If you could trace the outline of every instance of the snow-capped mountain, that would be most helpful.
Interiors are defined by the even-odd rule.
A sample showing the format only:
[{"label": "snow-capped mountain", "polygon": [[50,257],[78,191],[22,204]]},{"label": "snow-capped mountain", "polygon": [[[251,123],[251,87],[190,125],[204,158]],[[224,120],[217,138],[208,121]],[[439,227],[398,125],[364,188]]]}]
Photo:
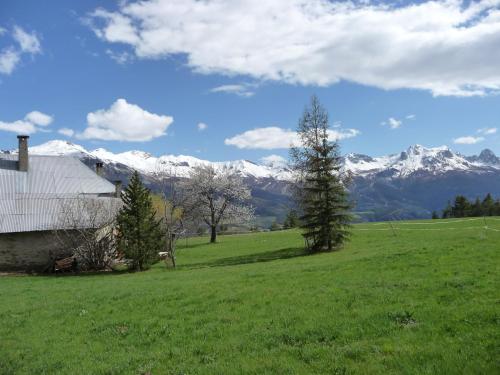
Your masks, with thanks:
[{"label": "snow-capped mountain", "polygon": [[[415,145],[400,153],[378,157],[373,157],[361,154],[348,154],[343,159],[343,169],[351,172],[353,179],[350,189],[350,195],[355,204],[357,214],[365,220],[386,220],[430,217],[431,210],[441,210],[448,200],[454,199],[457,194],[462,194],[472,199],[491,193],[495,196],[500,196],[500,159],[490,150],[483,150],[479,155],[467,156],[454,152],[445,146],[431,148]],[[217,169],[230,168],[240,173],[251,188],[254,205],[261,224],[266,226],[276,219],[282,220],[292,205],[290,197],[292,173],[282,160],[268,160],[264,165],[245,160],[213,162],[185,155],[166,155],[157,157],[142,151],[129,151],[116,154],[101,148],[89,151],[83,147],[66,141],[55,140],[29,148],[32,154],[75,156],[79,158],[92,168],[96,161],[103,161],[106,177],[111,180],[121,180],[126,183],[133,170],[137,170],[142,176],[145,183],[154,191],[159,186],[155,176],[156,172],[162,171],[179,177],[187,177],[193,166],[211,164]]]},{"label": "snow-capped mountain", "polygon": [[474,171],[478,172],[483,171],[500,169],[500,161],[491,150],[485,150],[478,156],[466,157],[458,153],[454,153],[446,146],[431,148],[426,148],[420,145],[409,146],[407,150],[397,154],[373,158],[365,155],[355,154],[348,154],[345,158],[345,169],[349,170],[355,175],[364,175],[377,174],[385,172],[387,176],[398,178],[402,178],[410,176],[416,173],[427,173],[435,175],[442,174],[449,171]]},{"label": "snow-capped mountain", "polygon": [[[292,172],[282,163],[257,164],[247,160],[242,160],[219,162],[213,162],[185,155],[165,155],[156,157],[146,152],[134,150],[116,154],[101,148],[89,151],[81,146],[67,141],[53,140],[41,145],[29,148],[31,153],[45,155],[69,155],[81,158],[98,159],[107,164],[122,165],[146,175],[151,175],[162,171],[180,177],[187,177],[194,166],[212,164],[216,169],[229,168],[238,172],[244,177],[261,178],[270,178],[287,181],[291,180]],[[420,145],[414,145],[399,154],[377,157],[351,153],[344,157],[344,169],[351,172],[355,176],[362,176],[366,177],[383,174],[387,177],[398,178],[405,178],[417,174],[425,174],[437,175],[452,171],[487,172],[500,171],[500,159],[490,150],[483,150],[479,156],[471,156],[467,157],[452,151],[446,146],[431,148],[426,148]]]},{"label": "snow-capped mountain", "polygon": [[218,170],[224,168],[228,168],[239,172],[243,177],[264,178],[274,178],[280,180],[291,180],[291,172],[286,166],[280,165],[260,165],[247,160],[242,160],[219,162],[212,162],[190,156],[182,155],[165,155],[156,157],[146,152],[134,150],[116,154],[101,148],[90,151],[85,150],[82,146],[65,141],[54,140],[38,146],[30,147],[29,151],[33,154],[46,155],[59,155],[74,156],[83,159],[98,159],[107,164],[122,165],[146,175],[153,175],[159,172],[163,172],[180,177],[187,177],[193,167],[200,165],[211,165]]}]

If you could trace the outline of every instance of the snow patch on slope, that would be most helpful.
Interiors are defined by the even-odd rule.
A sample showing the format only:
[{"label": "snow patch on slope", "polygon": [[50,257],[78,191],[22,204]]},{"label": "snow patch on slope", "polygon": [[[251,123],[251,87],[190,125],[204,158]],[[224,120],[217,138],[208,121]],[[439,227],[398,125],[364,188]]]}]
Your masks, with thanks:
[{"label": "snow patch on slope", "polygon": [[283,167],[260,165],[246,160],[242,160],[218,162],[212,162],[190,156],[182,155],[165,155],[156,157],[144,151],[134,150],[116,154],[101,148],[90,151],[85,150],[82,146],[71,143],[66,141],[54,140],[38,146],[30,147],[29,151],[33,154],[45,155],[68,156],[94,158],[99,159],[105,163],[112,164],[121,164],[145,174],[150,175],[157,173],[167,173],[181,177],[187,177],[194,166],[203,165],[212,165],[217,171],[226,168],[236,171],[245,177],[264,178],[273,178],[281,180],[291,180],[291,171]]},{"label": "snow patch on slope", "polygon": [[[65,155],[83,158],[95,158],[109,164],[120,164],[148,175],[152,175],[159,172],[164,172],[181,177],[187,177],[194,166],[202,165],[211,165],[217,170],[228,168],[237,172],[243,176],[260,179],[265,178],[272,178],[278,180],[292,180],[292,172],[284,163],[257,164],[247,160],[213,162],[186,155],[165,155],[156,157],[146,152],[135,150],[116,154],[101,148],[88,152],[84,147],[66,141],[54,140],[38,146],[30,147],[30,152],[34,154],[53,155]],[[429,173],[434,175],[450,171],[467,171],[500,170],[500,160],[489,150],[483,151],[480,156],[466,157],[452,151],[446,146],[427,148],[420,145],[415,145],[398,154],[376,157],[352,153],[345,156],[343,169],[350,172],[355,176],[368,176],[383,173],[389,177],[400,178],[405,178],[416,173]]]}]

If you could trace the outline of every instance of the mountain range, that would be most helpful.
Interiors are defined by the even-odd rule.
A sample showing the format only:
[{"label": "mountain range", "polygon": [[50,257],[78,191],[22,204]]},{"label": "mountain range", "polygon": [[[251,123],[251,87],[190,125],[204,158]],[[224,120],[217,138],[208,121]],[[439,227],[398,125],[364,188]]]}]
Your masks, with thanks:
[{"label": "mountain range", "polygon": [[[413,145],[401,153],[378,157],[352,153],[345,155],[342,160],[344,171],[348,171],[352,176],[352,183],[350,187],[351,197],[355,204],[355,212],[363,220],[386,220],[430,217],[432,211],[442,209],[448,200],[460,193],[472,199],[490,192],[498,196],[500,192],[500,159],[491,150],[485,149],[479,155],[465,156],[451,150],[447,146],[428,148],[418,145]],[[156,157],[146,152],[134,150],[116,154],[101,148],[90,151],[79,145],[67,141],[55,140],[30,148],[30,153],[45,155],[61,155],[77,157],[91,167],[98,161],[104,162],[106,178],[126,181],[134,169],[142,175],[147,185],[154,191],[158,186],[154,175],[159,172],[165,172],[186,179],[195,165],[213,165],[215,169],[229,168],[240,174],[252,190],[253,202],[261,224],[266,225],[275,219],[282,220],[287,211],[293,206],[290,197],[290,188],[293,181],[293,173],[285,163],[277,162],[265,164],[260,164],[245,160],[214,162],[183,155],[167,155]]]}]

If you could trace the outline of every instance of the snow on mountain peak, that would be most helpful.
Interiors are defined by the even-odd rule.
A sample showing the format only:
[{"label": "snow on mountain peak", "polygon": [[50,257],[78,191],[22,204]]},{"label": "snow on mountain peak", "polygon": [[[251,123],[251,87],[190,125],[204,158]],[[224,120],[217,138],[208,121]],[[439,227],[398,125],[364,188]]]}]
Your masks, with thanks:
[{"label": "snow on mountain peak", "polygon": [[[293,172],[288,168],[284,159],[280,160],[275,156],[276,160],[266,160],[259,164],[246,160],[240,160],[220,162],[213,162],[186,155],[165,155],[156,157],[144,151],[134,150],[115,154],[103,148],[88,151],[83,147],[67,141],[53,140],[38,146],[30,147],[30,152],[34,154],[53,155],[67,155],[82,158],[96,158],[108,164],[122,165],[148,175],[160,172],[174,174],[180,177],[187,177],[193,168],[198,165],[211,165],[218,170],[228,168],[238,172],[242,177],[265,178],[273,178],[279,180],[290,180]],[[500,170],[500,159],[490,150],[483,150],[479,156],[466,157],[452,151],[446,146],[428,148],[417,144],[409,147],[401,153],[378,157],[371,157],[366,155],[353,153],[347,154],[343,159],[344,164],[343,169],[351,172],[356,176],[367,176],[382,173],[389,177],[407,177],[415,173],[426,173],[437,174],[454,170],[480,170],[489,169]]]},{"label": "snow on mountain peak", "polygon": [[34,154],[53,155],[58,156],[65,155],[69,155],[81,157],[82,156],[90,154],[85,148],[79,145],[73,144],[72,142],[60,140],[52,140],[38,146],[29,147],[29,151]]}]

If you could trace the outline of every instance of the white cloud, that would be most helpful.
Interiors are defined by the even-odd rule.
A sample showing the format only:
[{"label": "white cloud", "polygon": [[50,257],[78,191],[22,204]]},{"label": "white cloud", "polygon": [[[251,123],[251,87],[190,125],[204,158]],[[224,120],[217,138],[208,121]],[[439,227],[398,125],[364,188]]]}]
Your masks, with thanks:
[{"label": "white cloud", "polygon": [[[99,37],[110,42],[115,42],[131,44],[135,44],[139,42],[139,37],[130,17],[114,12],[109,12],[101,8],[97,9],[90,15],[89,24],[96,34]],[[98,19],[104,19],[106,24],[105,27],[100,27],[92,21]]]},{"label": "white cloud", "polygon": [[402,125],[402,121],[391,117],[391,118],[388,119],[388,124],[391,129],[398,129]]},{"label": "white cloud", "polygon": [[476,144],[483,141],[484,139],[484,137],[477,137],[469,136],[466,136],[462,137],[456,138],[452,141],[456,144]]},{"label": "white cloud", "polygon": [[327,86],[344,80],[385,89],[405,88],[427,90],[436,95],[473,96],[500,91],[500,0],[486,0],[470,2],[455,0],[440,0],[404,3],[398,2],[334,2],[322,0],[278,0],[263,2],[227,0],[211,1],[183,0],[123,1],[116,12],[98,9],[91,14],[91,26],[98,37],[107,42],[129,44],[139,58],[163,58],[173,55],[186,55],[188,64],[194,71],[207,74],[217,73],[229,76],[244,75],[260,80],[274,80],[293,84]]},{"label": "white cloud", "polygon": [[22,52],[33,54],[40,53],[41,49],[40,43],[35,33],[28,33],[18,26],[14,26],[13,33],[13,38],[17,41],[20,46]]},{"label": "white cloud", "polygon": [[10,47],[3,49],[0,53],[0,73],[8,75],[12,73],[20,60],[20,54],[14,49]]},{"label": "white cloud", "polygon": [[130,104],[124,99],[119,99],[108,109],[101,109],[87,114],[87,128],[81,133],[77,134],[77,137],[83,139],[93,139],[142,142],[148,141],[166,134],[166,130],[173,121],[173,117],[151,113],[134,104]]},{"label": "white cloud", "polygon": [[32,111],[25,116],[25,120],[26,120],[36,125],[42,126],[46,126],[50,125],[53,121],[53,117],[51,116],[38,111]]},{"label": "white cloud", "polygon": [[31,134],[35,133],[39,131],[44,132],[49,132],[44,127],[49,125],[53,121],[53,117],[38,111],[32,111],[25,116],[23,120],[19,120],[11,122],[0,121],[0,130],[12,132],[20,134]]},{"label": "white cloud", "polygon": [[332,141],[338,141],[351,138],[358,136],[358,135],[362,133],[358,130],[356,129],[344,129],[340,130],[328,130],[329,138]]},{"label": "white cloud", "polygon": [[203,131],[207,129],[208,127],[209,126],[205,123],[201,122],[197,124],[197,127],[199,131]]},{"label": "white cloud", "polygon": [[[399,129],[403,124],[404,123],[403,120],[392,117],[391,117],[387,120],[382,122],[381,125],[385,126],[389,126],[392,129]],[[410,114],[404,117],[408,120],[412,120],[416,119],[416,115],[412,114]]]},{"label": "white cloud", "polygon": [[[264,127],[247,131],[230,138],[225,139],[225,144],[235,146],[241,149],[285,149],[291,146],[299,144],[299,137],[297,133],[289,129],[285,129],[278,127]],[[356,129],[343,129],[341,130],[328,130],[330,140],[340,140],[355,137],[361,133]]]},{"label": "white cloud", "polygon": [[58,130],[58,133],[64,135],[68,137],[73,137],[74,133],[75,134],[74,130],[67,128],[62,128]]},{"label": "white cloud", "polygon": [[254,88],[255,90],[256,85],[250,84],[232,84],[230,85],[224,85],[212,88],[209,92],[216,93],[221,93],[234,94],[243,97],[252,97],[255,93]]},{"label": "white cloud", "polygon": [[274,167],[285,167],[287,164],[287,159],[279,155],[272,154],[261,158],[260,160],[262,164],[267,166]]},{"label": "white cloud", "polygon": [[477,133],[485,135],[492,135],[496,133],[497,133],[498,128],[482,128],[477,131]]},{"label": "white cloud", "polygon": [[[10,75],[21,61],[22,54],[26,54],[33,55],[41,52],[41,45],[36,34],[34,32],[30,34],[18,26],[14,26],[11,36],[18,46],[14,45],[9,46],[0,51],[0,74]],[[0,36],[7,34],[7,30],[0,27]]]},{"label": "white cloud", "polygon": [[285,129],[277,127],[265,127],[263,128],[258,128],[244,132],[233,137],[225,139],[225,144],[235,146],[241,149],[272,149],[289,148],[292,144],[296,144],[298,139],[297,133],[289,129]]},{"label": "white cloud", "polygon": [[36,132],[37,130],[36,126],[32,123],[28,121],[18,120],[17,121],[11,122],[6,122],[0,121],[0,130],[12,132],[19,134],[28,134],[28,135]]}]

